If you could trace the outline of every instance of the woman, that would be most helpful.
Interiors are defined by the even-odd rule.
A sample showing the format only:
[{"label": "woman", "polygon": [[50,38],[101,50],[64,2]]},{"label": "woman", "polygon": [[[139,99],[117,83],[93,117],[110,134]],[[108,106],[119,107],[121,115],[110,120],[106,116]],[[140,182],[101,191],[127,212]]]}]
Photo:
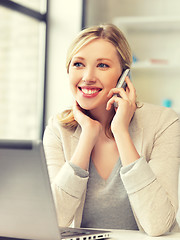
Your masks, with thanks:
[{"label": "woman", "polygon": [[[180,126],[178,117],[173,110],[162,107],[144,103],[136,104],[136,94],[134,86],[127,76],[125,80],[127,85],[126,89],[116,87],[119,77],[125,69],[130,68],[132,59],[131,52],[127,41],[120,30],[112,24],[87,28],[80,33],[70,47],[67,58],[67,69],[71,89],[75,102],[73,108],[51,118],[44,134],[44,145],[51,182],[60,226],[69,226],[72,222],[75,227],[88,227],[141,230],[152,236],[157,236],[169,231],[177,230],[178,226],[175,220],[178,206],[178,198],[177,193],[180,156]],[[117,107],[113,107],[115,102]]]}]

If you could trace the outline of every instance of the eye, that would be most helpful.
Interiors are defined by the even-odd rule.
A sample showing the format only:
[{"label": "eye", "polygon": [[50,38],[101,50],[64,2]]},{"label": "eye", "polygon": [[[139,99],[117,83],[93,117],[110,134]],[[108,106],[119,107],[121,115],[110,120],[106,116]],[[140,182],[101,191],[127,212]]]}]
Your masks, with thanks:
[{"label": "eye", "polygon": [[109,68],[109,65],[104,63],[100,63],[99,62],[98,67],[103,68]]},{"label": "eye", "polygon": [[83,64],[80,62],[76,62],[72,64],[74,65],[72,66],[78,67],[76,68],[83,67]]}]

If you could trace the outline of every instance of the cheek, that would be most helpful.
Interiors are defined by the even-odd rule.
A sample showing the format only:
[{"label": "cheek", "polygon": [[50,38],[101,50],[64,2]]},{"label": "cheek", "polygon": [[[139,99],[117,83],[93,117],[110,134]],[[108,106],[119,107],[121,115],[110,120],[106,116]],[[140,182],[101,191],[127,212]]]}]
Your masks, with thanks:
[{"label": "cheek", "polygon": [[107,88],[110,89],[115,88],[117,84],[119,77],[119,75],[115,76],[117,75],[114,76],[110,76],[112,77],[108,79],[112,79],[111,80],[107,82]]},{"label": "cheek", "polygon": [[115,88],[116,87],[119,80],[119,76],[118,79],[117,77],[113,83],[113,88]]},{"label": "cheek", "polygon": [[75,76],[76,75],[70,74],[69,75],[69,84],[72,91],[73,88],[76,84],[77,80]]},{"label": "cheek", "polygon": [[70,89],[72,93],[72,94],[75,98],[77,91],[77,87],[79,80],[78,76],[75,75],[77,74],[73,74],[71,73],[73,72],[69,73],[69,83]]},{"label": "cheek", "polygon": [[81,78],[81,75],[76,71],[71,70],[70,72],[69,70],[69,81],[70,85],[77,85]]},{"label": "cheek", "polygon": [[118,82],[121,75],[121,72],[123,71],[119,70],[118,73],[117,71],[113,78],[112,83],[113,88],[115,88]]}]

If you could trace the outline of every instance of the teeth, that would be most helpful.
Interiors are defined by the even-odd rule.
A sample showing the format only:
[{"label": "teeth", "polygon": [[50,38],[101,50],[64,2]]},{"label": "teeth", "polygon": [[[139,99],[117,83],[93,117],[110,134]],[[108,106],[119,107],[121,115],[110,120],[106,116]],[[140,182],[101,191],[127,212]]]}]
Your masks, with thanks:
[{"label": "teeth", "polygon": [[91,90],[93,89],[81,89],[83,93],[88,94],[93,94],[97,92],[99,91],[95,89]]}]

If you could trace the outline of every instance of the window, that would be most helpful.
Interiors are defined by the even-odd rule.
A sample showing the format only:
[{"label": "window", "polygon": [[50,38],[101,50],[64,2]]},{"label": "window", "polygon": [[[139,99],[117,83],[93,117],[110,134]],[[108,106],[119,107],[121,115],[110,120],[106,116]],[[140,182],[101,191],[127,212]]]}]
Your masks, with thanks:
[{"label": "window", "polygon": [[[42,137],[43,127],[44,107],[45,78],[46,42],[47,20],[47,0],[18,0],[14,1],[4,0],[0,0],[0,30],[1,34],[0,41],[0,118],[0,138],[23,139],[36,139]],[[25,5],[21,5],[22,2]]]}]

